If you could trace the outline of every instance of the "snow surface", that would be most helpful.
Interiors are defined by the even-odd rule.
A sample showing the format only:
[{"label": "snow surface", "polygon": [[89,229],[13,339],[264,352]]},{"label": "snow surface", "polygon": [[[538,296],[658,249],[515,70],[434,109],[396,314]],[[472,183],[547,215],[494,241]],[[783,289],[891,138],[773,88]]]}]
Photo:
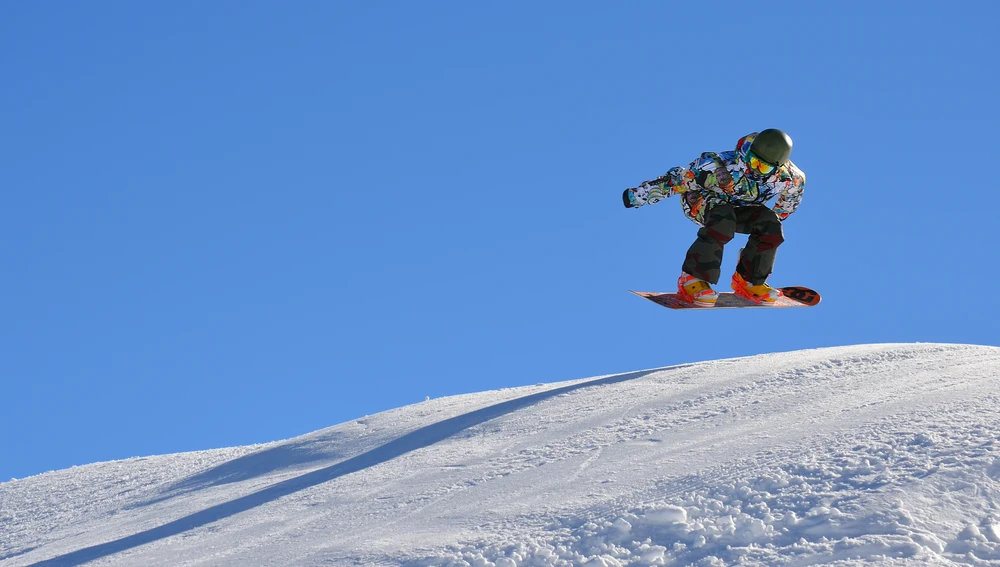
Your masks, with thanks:
[{"label": "snow surface", "polygon": [[699,363],[610,376],[435,399],[342,424],[290,440],[262,445],[93,464],[0,484],[0,566],[57,565],[227,566],[376,565],[436,566],[665,565],[1000,565],[1000,347],[938,344],[889,344],[830,348]]}]

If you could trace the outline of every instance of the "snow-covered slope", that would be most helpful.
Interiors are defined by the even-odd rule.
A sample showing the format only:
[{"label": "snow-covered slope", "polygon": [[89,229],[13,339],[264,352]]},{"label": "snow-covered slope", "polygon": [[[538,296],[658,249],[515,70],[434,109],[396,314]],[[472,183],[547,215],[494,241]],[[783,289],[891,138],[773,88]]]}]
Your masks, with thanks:
[{"label": "snow-covered slope", "polygon": [[0,484],[0,566],[51,565],[233,566],[242,565],[665,565],[959,564],[1000,565],[1000,348],[933,344],[896,344],[831,348],[700,363],[605,377],[430,400],[273,444],[95,464]]}]

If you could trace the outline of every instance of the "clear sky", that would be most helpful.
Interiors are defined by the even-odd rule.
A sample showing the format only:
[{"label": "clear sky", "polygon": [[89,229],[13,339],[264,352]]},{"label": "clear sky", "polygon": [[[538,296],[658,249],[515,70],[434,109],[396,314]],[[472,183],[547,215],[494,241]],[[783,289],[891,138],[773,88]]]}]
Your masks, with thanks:
[{"label": "clear sky", "polygon": [[[988,0],[939,3],[673,2],[151,2],[0,2],[0,259],[0,480],[109,459],[272,441],[433,397],[766,352],[874,342],[951,342],[1000,345],[1000,298],[984,293],[998,282],[996,144],[1000,4]],[[732,150],[740,135],[770,127],[785,129],[796,142],[792,158],[809,176],[803,204],[788,221],[772,283],[809,285],[823,292],[821,307],[789,311],[672,312],[627,293],[627,289],[672,290],[697,226],[684,218],[676,199],[634,211],[622,208],[621,191],[708,151]],[[728,246],[723,274],[731,273],[743,236]]]}]

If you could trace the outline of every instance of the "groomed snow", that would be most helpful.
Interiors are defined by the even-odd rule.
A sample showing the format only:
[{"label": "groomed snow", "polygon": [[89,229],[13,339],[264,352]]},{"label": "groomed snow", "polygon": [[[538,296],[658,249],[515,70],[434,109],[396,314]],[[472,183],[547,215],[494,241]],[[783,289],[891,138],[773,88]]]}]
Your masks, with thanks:
[{"label": "groomed snow", "polygon": [[0,484],[0,566],[55,565],[225,566],[386,565],[428,566],[683,565],[1000,565],[1000,347],[938,344],[883,344],[830,348],[706,362],[603,377],[435,399],[342,424],[290,440],[263,445],[93,464]]}]

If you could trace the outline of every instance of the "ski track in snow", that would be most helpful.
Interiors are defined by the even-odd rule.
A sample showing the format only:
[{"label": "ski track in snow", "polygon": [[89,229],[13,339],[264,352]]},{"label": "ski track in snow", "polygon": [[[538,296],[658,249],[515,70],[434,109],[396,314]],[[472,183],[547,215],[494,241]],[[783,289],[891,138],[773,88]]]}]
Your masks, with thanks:
[{"label": "ski track in snow", "polygon": [[88,465],[0,484],[0,567],[39,565],[372,565],[505,567],[575,565],[947,565],[1000,566],[1000,347],[930,344],[892,344],[829,348],[700,363],[613,376],[442,398],[359,419],[284,442]]}]

